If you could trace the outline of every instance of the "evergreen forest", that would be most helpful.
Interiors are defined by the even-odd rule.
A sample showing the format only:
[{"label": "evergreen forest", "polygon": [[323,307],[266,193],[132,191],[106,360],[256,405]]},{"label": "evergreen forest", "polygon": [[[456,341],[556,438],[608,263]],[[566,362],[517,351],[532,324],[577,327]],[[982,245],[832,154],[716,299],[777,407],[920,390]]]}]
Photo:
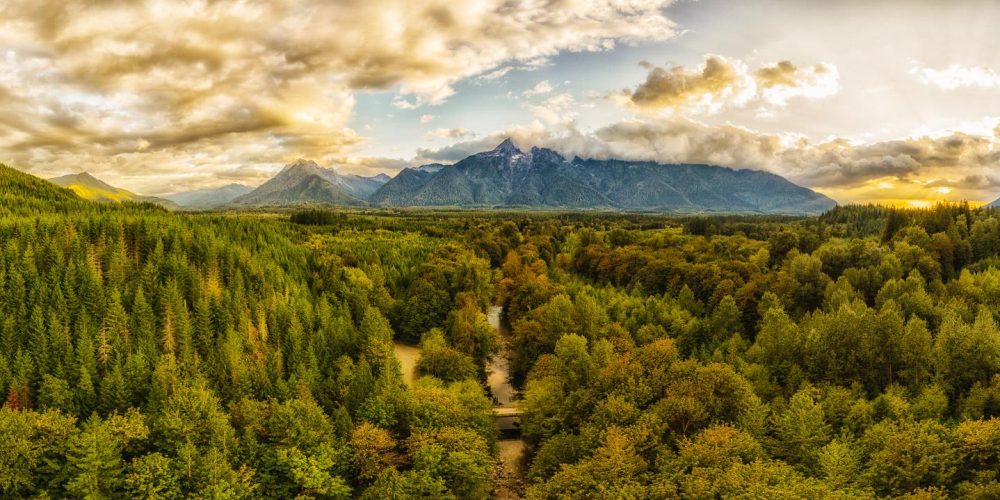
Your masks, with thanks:
[{"label": "evergreen forest", "polygon": [[[918,211],[869,206],[839,206],[817,217],[749,216],[677,216],[576,211],[361,209],[173,213],[150,203],[96,204],[27,174],[0,165],[0,498],[428,498],[633,499],[1000,498],[1000,211],[953,203]],[[506,359],[518,417],[516,432],[500,428],[488,379],[492,360]],[[402,348],[420,353],[412,368],[397,354]],[[514,439],[519,453],[505,462],[502,451]]]}]

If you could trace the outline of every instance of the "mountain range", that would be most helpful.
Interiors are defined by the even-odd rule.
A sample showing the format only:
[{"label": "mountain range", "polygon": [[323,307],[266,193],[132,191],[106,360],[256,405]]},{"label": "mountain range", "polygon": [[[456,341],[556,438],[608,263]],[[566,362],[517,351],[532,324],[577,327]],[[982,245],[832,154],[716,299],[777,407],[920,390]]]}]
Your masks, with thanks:
[{"label": "mountain range", "polygon": [[339,172],[302,159],[286,166],[272,178],[256,188],[238,184],[167,195],[166,199],[139,195],[109,185],[85,172],[49,179],[54,183],[71,189],[83,198],[95,201],[149,201],[174,209],[210,209],[315,205],[395,207],[504,207],[620,210],[684,213],[712,213],[810,214],[824,212],[837,204],[832,199],[767,172],[698,164],[661,164],[656,162],[567,158],[550,149],[538,148],[522,151],[508,138],[492,150],[474,154],[452,165],[432,164],[403,169],[392,179],[384,174],[369,177]]},{"label": "mountain range", "polygon": [[677,164],[617,160],[567,159],[551,149],[535,148],[523,153],[508,138],[492,150],[472,155],[454,164],[429,171],[421,169],[405,169],[375,192],[369,200],[372,205],[390,207],[423,206],[567,208],[578,209],[617,209],[666,212],[819,213],[834,207],[836,201],[770,173],[753,170],[739,170],[711,165]]},{"label": "mountain range", "polygon": [[52,183],[71,190],[84,199],[97,202],[109,203],[126,201],[143,202],[150,202],[164,207],[171,210],[182,208],[173,201],[157,197],[138,195],[127,190],[110,185],[85,172],[47,179]]}]

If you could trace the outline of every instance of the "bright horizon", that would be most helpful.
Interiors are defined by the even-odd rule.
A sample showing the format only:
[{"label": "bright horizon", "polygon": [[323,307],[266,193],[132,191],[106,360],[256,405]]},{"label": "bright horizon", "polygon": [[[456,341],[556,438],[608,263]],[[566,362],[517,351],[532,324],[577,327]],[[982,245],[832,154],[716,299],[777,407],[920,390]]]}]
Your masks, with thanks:
[{"label": "bright horizon", "polygon": [[533,1],[250,1],[31,2],[14,0],[0,7],[0,161],[45,178],[86,171],[111,185],[151,196],[239,183],[256,186],[299,157],[342,171],[370,175],[433,162],[449,163],[511,137],[520,148],[549,147],[569,156],[705,163],[770,171],[845,203],[877,203],[920,208],[941,201],[989,202],[1000,196],[1000,55],[987,43],[1000,16],[1000,6],[987,1],[839,2],[777,0],[723,1],[567,1],[555,6]]}]

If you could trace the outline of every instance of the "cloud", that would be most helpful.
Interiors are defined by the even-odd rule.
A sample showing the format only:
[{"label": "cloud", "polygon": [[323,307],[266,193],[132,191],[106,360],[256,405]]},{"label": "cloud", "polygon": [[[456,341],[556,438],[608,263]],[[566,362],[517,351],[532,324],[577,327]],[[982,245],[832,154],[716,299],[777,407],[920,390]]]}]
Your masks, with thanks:
[{"label": "cloud", "polygon": [[333,167],[340,173],[347,173],[370,176],[388,172],[393,175],[404,168],[412,166],[416,166],[410,161],[397,158],[371,157],[347,157],[343,158],[335,158],[328,164]]},{"label": "cloud", "polygon": [[753,73],[763,100],[778,106],[784,106],[789,99],[796,97],[804,97],[812,99],[822,99],[836,94],[839,89],[839,74],[836,67],[832,64],[820,63],[807,68],[801,68],[786,60],[759,68]]},{"label": "cloud", "polygon": [[957,133],[936,137],[920,137],[861,144],[844,139],[833,139],[814,144],[800,137],[763,133],[730,125],[713,126],[688,119],[663,119],[659,120],[632,120],[618,123],[597,130],[594,135],[609,145],[607,154],[667,162],[691,162],[767,170],[787,177],[800,184],[816,188],[842,189],[889,177],[900,181],[934,177],[951,178],[964,177],[994,170],[1000,165],[1000,144],[992,138]]},{"label": "cloud", "polygon": [[534,146],[559,148],[564,145],[565,138],[575,130],[570,127],[554,127],[548,126],[537,120],[525,125],[520,125],[472,139],[458,142],[438,148],[422,148],[417,150],[417,154],[410,162],[417,165],[432,163],[453,163],[479,152],[491,150],[506,138],[511,138],[517,146],[524,150]]},{"label": "cloud", "polygon": [[549,97],[538,103],[528,103],[527,107],[532,114],[546,124],[553,125],[572,121],[577,115],[577,109],[579,106],[574,97],[568,93],[560,93]]},{"label": "cloud", "polygon": [[485,81],[498,80],[513,71],[534,71],[551,65],[549,57],[541,56],[511,64],[504,65],[496,69],[479,75],[477,79]]},{"label": "cloud", "polygon": [[419,120],[421,124],[427,124],[433,121],[436,117],[435,115],[429,114],[424,114],[420,116]]},{"label": "cloud", "polygon": [[731,104],[742,105],[749,101],[757,89],[744,64],[715,55],[709,55],[699,68],[689,69],[681,65],[670,68],[655,67],[649,68],[649,63],[644,61],[644,66],[650,69],[645,82],[629,93],[628,97],[632,104],[643,109],[683,109],[713,113],[719,111],[724,105]]},{"label": "cloud", "polygon": [[463,128],[438,128],[425,134],[424,138],[429,141],[443,139],[460,139],[477,135],[473,131]]},{"label": "cloud", "polygon": [[915,62],[908,72],[923,84],[937,87],[946,90],[955,90],[961,88],[977,87],[984,88],[995,88],[1000,87],[1000,74],[986,66],[974,66],[952,65],[943,69],[936,69],[927,67]]},{"label": "cloud", "polygon": [[956,184],[958,187],[966,189],[986,189],[996,191],[1000,191],[1000,178],[995,176],[983,175],[970,175],[962,178],[960,182]]},{"label": "cloud", "polygon": [[975,190],[982,190],[996,192],[1000,192],[1000,178],[994,175],[978,174],[973,175],[968,175],[955,180],[947,179],[935,179],[928,182],[928,185],[952,189]]},{"label": "cloud", "polygon": [[[46,176],[87,169],[137,191],[153,193],[179,191],[210,173],[225,174],[250,163],[272,171],[287,160],[303,156],[323,161],[344,156],[365,139],[349,127],[358,90],[385,90],[397,93],[396,105],[405,109],[438,104],[453,95],[455,82],[510,69],[539,67],[561,52],[604,51],[623,43],[668,39],[676,35],[674,24],[663,13],[670,0],[623,3],[617,0],[564,0],[554,6],[544,2],[413,0],[223,0],[209,1],[155,0],[6,0],[0,6],[0,158]],[[144,173],[170,172],[172,185],[139,177]]]},{"label": "cloud", "polygon": [[645,81],[634,89],[624,91],[628,104],[645,111],[683,111],[689,113],[715,113],[727,107],[742,107],[755,103],[780,107],[786,105],[789,100],[796,97],[819,99],[836,94],[839,89],[839,74],[835,65],[822,63],[806,68],[800,68],[788,60],[763,66],[751,72],[743,62],[716,55],[707,55],[702,65],[692,69],[679,65],[668,68],[658,67],[644,60],[639,65],[649,71]]},{"label": "cloud", "polygon": [[552,85],[545,79],[537,84],[533,87],[521,93],[523,97],[531,97],[544,94],[550,93],[553,89]]}]

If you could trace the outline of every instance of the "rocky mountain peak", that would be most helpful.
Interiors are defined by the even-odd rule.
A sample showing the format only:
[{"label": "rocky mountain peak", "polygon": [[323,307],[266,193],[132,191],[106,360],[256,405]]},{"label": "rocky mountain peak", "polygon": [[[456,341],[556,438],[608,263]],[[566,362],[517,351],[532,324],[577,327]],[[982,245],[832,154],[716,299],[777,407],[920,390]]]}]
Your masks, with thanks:
[{"label": "rocky mountain peak", "polygon": [[294,162],[287,165],[282,169],[282,172],[307,169],[309,170],[316,169],[320,169],[319,165],[315,161],[303,159],[299,158]]},{"label": "rocky mountain peak", "polygon": [[508,137],[495,148],[490,152],[496,154],[501,154],[507,156],[511,156],[521,154],[523,154],[522,151],[517,148],[509,137]]},{"label": "rocky mountain peak", "polygon": [[566,161],[564,157],[556,151],[546,148],[532,147],[530,154],[534,161],[541,161],[553,163],[561,163]]}]

